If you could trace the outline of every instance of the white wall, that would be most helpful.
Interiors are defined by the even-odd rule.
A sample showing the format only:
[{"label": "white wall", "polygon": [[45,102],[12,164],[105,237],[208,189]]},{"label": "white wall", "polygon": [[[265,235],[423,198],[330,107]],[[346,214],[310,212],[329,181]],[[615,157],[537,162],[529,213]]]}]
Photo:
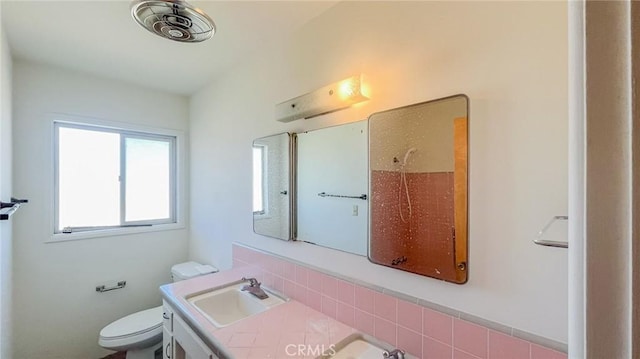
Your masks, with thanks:
[{"label": "white wall", "polygon": [[[12,87],[12,63],[10,51],[6,37],[0,24],[0,38],[1,42],[0,55],[0,200],[8,202],[12,194],[12,114],[11,109]],[[12,288],[12,220],[0,221],[0,358],[10,359],[11,349],[11,328],[12,314],[11,310]]]},{"label": "white wall", "polygon": [[[188,102],[185,97],[158,92],[55,68],[20,62],[14,62],[14,192],[31,200],[14,218],[14,358],[97,358],[109,353],[98,346],[97,340],[100,329],[107,324],[123,316],[161,303],[158,287],[170,281],[170,265],[186,260],[188,229],[87,239],[46,244],[52,233],[52,134],[49,113],[54,112],[184,131],[188,128]],[[125,289],[104,293],[97,293],[94,286],[115,280],[128,280]]]},{"label": "white wall", "polygon": [[[549,338],[567,342],[567,256],[565,250],[536,246],[530,240],[551,216],[567,213],[567,9],[563,2],[342,2],[307,24],[280,48],[253,56],[191,98],[191,108],[191,220],[190,257],[226,268],[231,266],[231,242],[238,241],[382,286]],[[460,93],[466,93],[470,99],[470,187],[469,282],[464,285],[451,284],[371,264],[366,258],[301,243],[289,243],[255,235],[251,230],[251,139],[284,131],[296,132],[363,119],[373,112]],[[372,99],[364,105],[313,119],[285,124],[275,121],[273,105],[359,72],[367,74]]]}]

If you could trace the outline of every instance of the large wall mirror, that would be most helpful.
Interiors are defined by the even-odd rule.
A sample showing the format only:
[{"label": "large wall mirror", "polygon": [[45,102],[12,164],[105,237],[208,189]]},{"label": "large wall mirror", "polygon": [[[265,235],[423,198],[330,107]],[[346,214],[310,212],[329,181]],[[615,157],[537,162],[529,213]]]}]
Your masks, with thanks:
[{"label": "large wall mirror", "polygon": [[468,99],[464,94],[372,114],[367,120],[291,135],[286,133],[257,139],[253,142],[254,198],[254,231],[259,234],[287,240],[294,239],[369,257],[372,262],[394,268],[461,284],[467,282],[468,272],[467,250],[468,206]]},{"label": "large wall mirror", "polygon": [[369,170],[371,199],[368,258],[375,263],[460,284],[467,282],[467,250],[468,182],[467,178],[468,158],[468,98],[462,94],[446,98],[413,105],[373,114],[369,118]]},{"label": "large wall mirror", "polygon": [[294,137],[288,133],[283,133],[257,139],[253,141],[252,149],[253,153],[253,225],[255,233],[271,237],[287,240],[292,239],[294,230],[292,221],[291,204],[294,195],[290,181],[291,165],[291,143]]},{"label": "large wall mirror", "polygon": [[323,246],[365,256],[367,251],[368,182],[367,177],[367,121],[359,121],[337,126],[297,134],[297,239]]}]

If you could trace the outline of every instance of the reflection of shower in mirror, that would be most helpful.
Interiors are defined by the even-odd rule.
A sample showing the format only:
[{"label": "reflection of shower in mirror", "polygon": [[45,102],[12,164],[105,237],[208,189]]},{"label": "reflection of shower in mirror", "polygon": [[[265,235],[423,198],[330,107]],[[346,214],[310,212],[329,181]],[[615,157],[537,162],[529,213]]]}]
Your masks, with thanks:
[{"label": "reflection of shower in mirror", "polygon": [[409,156],[417,150],[415,147],[411,147],[413,148],[408,149],[406,153],[405,154],[402,164],[403,167],[406,166]]},{"label": "reflection of shower in mirror", "polygon": [[462,94],[375,113],[369,117],[369,177],[370,181],[369,246],[368,257],[374,263],[401,270],[460,284],[465,283],[468,277],[468,118],[468,98]]},{"label": "reflection of shower in mirror", "polygon": [[[406,176],[406,168],[407,162],[411,154],[418,150],[414,147],[412,147],[407,150],[405,154],[399,170],[400,172],[400,180],[398,194],[398,208],[401,220],[405,224],[409,218],[410,219],[412,215],[412,210],[411,203]],[[402,201],[403,196],[402,193],[402,189],[403,185],[407,203],[408,211],[408,216],[405,220],[404,214],[403,216]],[[398,159],[394,157],[394,163]]]}]

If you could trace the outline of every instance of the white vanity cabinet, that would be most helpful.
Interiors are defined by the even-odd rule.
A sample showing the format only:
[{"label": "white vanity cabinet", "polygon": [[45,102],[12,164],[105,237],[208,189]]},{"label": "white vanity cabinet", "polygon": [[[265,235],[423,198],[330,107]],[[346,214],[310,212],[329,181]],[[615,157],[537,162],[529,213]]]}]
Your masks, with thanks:
[{"label": "white vanity cabinet", "polygon": [[174,314],[172,308],[163,300],[163,354],[162,359],[173,359],[173,316]]},{"label": "white vanity cabinet", "polygon": [[174,348],[174,359],[219,359],[206,344],[199,338],[179,316],[174,316],[174,330],[173,334]]},{"label": "white vanity cabinet", "polygon": [[165,359],[169,359],[173,358],[173,340],[172,333],[167,330],[166,328],[163,328],[163,354],[162,358]]},{"label": "white vanity cabinet", "polygon": [[163,342],[164,359],[220,359],[213,352],[198,336],[172,308],[168,303],[163,302],[164,321]]}]

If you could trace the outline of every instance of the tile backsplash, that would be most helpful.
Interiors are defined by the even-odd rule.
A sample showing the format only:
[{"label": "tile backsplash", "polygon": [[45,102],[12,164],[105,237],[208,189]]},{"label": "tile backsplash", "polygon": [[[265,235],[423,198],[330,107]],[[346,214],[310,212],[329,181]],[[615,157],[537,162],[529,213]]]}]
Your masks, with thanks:
[{"label": "tile backsplash", "polygon": [[233,266],[247,267],[251,274],[265,285],[283,293],[291,298],[304,304],[360,331],[375,337],[420,358],[449,359],[567,359],[566,354],[538,344],[507,334],[507,330],[500,331],[431,308],[336,277],[267,253],[240,245],[233,244]]}]

